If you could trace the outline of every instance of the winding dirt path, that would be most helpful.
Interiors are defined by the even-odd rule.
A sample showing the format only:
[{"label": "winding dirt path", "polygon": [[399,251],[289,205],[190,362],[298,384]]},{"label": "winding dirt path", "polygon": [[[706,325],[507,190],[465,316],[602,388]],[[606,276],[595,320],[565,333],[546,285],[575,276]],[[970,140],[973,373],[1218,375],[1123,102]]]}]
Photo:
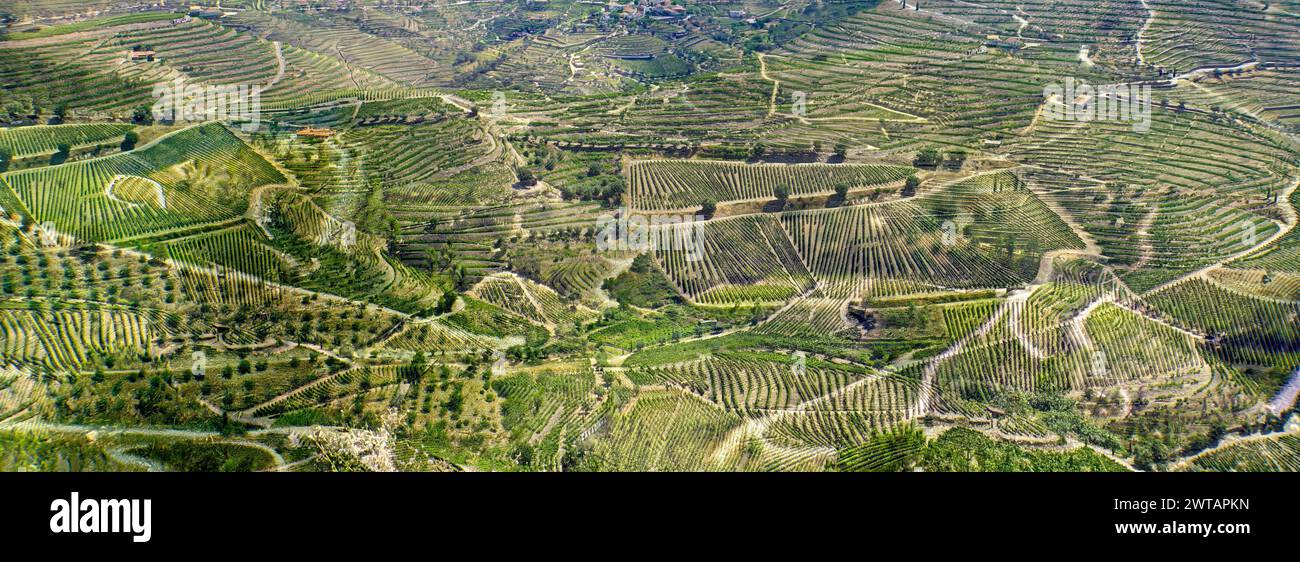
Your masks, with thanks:
[{"label": "winding dirt path", "polygon": [[1032,291],[1026,290],[1017,293],[1007,299],[1009,328],[1018,342],[1033,358],[1041,361],[1048,358],[1048,354],[1044,352],[1032,342],[1027,332],[1021,322],[1021,317]]},{"label": "winding dirt path", "polygon": [[772,82],[773,85],[770,97],[767,116],[772,118],[776,113],[776,99],[779,91],[780,81],[772,78],[768,75],[766,63],[766,55],[763,53],[758,53],[757,56],[760,66],[760,76],[765,80]]},{"label": "winding dirt path", "polygon": [[923,372],[918,393],[918,400],[911,417],[923,417],[929,413],[933,407],[934,390],[937,371],[941,364],[963,350],[971,341],[984,335],[1010,310],[1009,302],[1004,302],[990,317],[984,324],[960,339],[954,344],[931,360]]},{"label": "winding dirt path", "polygon": [[140,204],[119,198],[114,194],[113,190],[120,181],[132,178],[146,182],[152,185],[154,189],[157,201],[157,205],[161,208],[166,209],[166,199],[164,190],[161,184],[151,179],[139,176],[133,176],[118,174],[113,177],[105,186],[104,192],[106,197],[113,201],[134,207]]},{"label": "winding dirt path", "polygon": [[286,71],[286,61],[283,54],[282,46],[282,42],[278,41],[273,41],[274,53],[277,60],[278,68],[276,75],[264,86],[264,89],[268,90],[282,80]]},{"label": "winding dirt path", "polygon": [[1155,19],[1155,12],[1150,6],[1147,0],[1140,0],[1142,7],[1149,13],[1143,25],[1139,30],[1136,37],[1136,54],[1139,64],[1146,64],[1142,51],[1144,36]]}]

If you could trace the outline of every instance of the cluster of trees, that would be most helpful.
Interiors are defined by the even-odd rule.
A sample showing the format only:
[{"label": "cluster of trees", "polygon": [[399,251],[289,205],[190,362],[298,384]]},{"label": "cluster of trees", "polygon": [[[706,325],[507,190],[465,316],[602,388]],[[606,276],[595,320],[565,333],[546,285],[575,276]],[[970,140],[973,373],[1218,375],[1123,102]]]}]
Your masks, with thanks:
[{"label": "cluster of trees", "polygon": [[457,293],[451,289],[442,294],[434,310],[434,315],[440,315],[451,312],[458,297]]},{"label": "cluster of trees", "polygon": [[[562,176],[552,181],[566,199],[574,199],[600,201],[607,206],[617,205],[626,189],[625,181],[619,172],[616,164],[592,162],[585,171],[568,181]],[[544,146],[529,156],[529,167],[519,167],[516,172],[522,186],[533,186],[541,179],[541,175],[555,170],[559,163],[569,158],[565,151]]]},{"label": "cluster of trees", "polygon": [[717,202],[712,199],[705,199],[701,204],[700,214],[707,218],[712,218],[716,212],[717,208]]},{"label": "cluster of trees", "polygon": [[584,200],[599,200],[610,206],[617,205],[626,189],[625,180],[617,173],[610,173],[605,167],[598,164],[591,164],[585,173],[585,177],[592,181],[579,182],[575,185],[564,184],[559,187],[566,198],[576,198]]},{"label": "cluster of trees", "polygon": [[[761,160],[765,158],[774,159],[793,159],[809,161],[814,161],[819,157],[824,148],[821,141],[814,141],[809,144],[807,149],[773,149],[766,146],[762,143],[756,143],[749,147],[746,157],[751,160]],[[842,162],[847,154],[847,145],[838,142],[834,148],[834,159]],[[736,158],[736,153],[720,155],[723,158]]]},{"label": "cluster of trees", "polygon": [[782,210],[788,202],[789,194],[789,188],[782,184],[777,184],[773,190],[773,194],[777,208]]},{"label": "cluster of trees", "polygon": [[131,120],[134,124],[149,125],[153,124],[153,114],[151,108],[146,105],[142,105],[135,108],[132,113]]}]

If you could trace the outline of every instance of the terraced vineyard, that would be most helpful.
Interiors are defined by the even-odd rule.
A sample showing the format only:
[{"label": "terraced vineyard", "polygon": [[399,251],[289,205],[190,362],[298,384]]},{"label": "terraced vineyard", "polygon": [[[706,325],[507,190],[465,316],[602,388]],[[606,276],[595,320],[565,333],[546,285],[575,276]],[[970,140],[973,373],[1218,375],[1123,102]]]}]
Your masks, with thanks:
[{"label": "terraced vineyard", "polygon": [[790,196],[829,195],[841,184],[853,191],[901,182],[911,170],[900,166],[808,164],[787,166],[771,165],[749,165],[731,162],[674,161],[642,161],[629,164],[631,206],[638,209],[661,210],[690,208],[706,200],[718,202],[737,200],[772,199],[775,188],[784,187]]},{"label": "terraced vineyard", "polygon": [[[234,191],[282,181],[281,173],[220,125],[200,125],[169,135],[151,146],[130,153],[5,174],[3,178],[20,204],[20,209],[34,221],[49,224],[58,231],[95,241],[121,240],[142,237],[163,231],[173,231],[235,218],[245,209]],[[134,197],[120,197],[114,192],[128,192],[130,182],[151,184],[160,195],[152,200],[133,201]]]},{"label": "terraced vineyard", "polygon": [[60,145],[66,144],[72,147],[88,145],[110,141],[121,141],[125,132],[131,129],[129,125],[108,123],[72,124],[12,129],[0,131],[0,150],[4,150],[12,157],[20,158],[29,156],[55,153]]},{"label": "terraced vineyard", "polygon": [[[848,471],[1037,470],[1062,471],[1300,471],[1300,211],[1300,11],[1293,2],[1146,1],[702,2],[283,2],[236,0],[175,11],[175,3],[24,1],[0,8],[0,94],[0,469],[100,468],[121,470]],[[253,104],[231,106],[230,86],[256,92]]]}]

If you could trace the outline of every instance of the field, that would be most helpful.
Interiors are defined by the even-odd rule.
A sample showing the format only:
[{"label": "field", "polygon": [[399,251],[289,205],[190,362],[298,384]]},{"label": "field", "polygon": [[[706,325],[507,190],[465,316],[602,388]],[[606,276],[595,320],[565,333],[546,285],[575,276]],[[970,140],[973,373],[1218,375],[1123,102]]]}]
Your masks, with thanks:
[{"label": "field", "polygon": [[749,165],[731,162],[672,161],[642,161],[631,163],[628,168],[630,205],[637,209],[652,210],[686,209],[706,200],[721,202],[739,200],[772,199],[774,190],[783,186],[791,197],[819,194],[830,195],[840,184],[851,190],[861,190],[871,187],[883,187],[903,180],[908,174],[909,168],[892,166],[812,164],[783,166],[777,165]]}]

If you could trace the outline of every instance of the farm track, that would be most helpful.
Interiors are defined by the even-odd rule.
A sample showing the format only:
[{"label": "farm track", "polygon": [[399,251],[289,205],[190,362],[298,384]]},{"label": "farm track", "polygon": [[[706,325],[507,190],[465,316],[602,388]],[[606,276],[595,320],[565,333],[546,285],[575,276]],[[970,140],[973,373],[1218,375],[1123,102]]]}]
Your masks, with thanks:
[{"label": "farm track", "polygon": [[773,79],[768,75],[766,63],[766,55],[758,52],[757,56],[760,66],[760,76],[765,80],[772,82],[772,90],[770,96],[767,116],[772,118],[776,113],[776,100],[780,86],[780,81]]},{"label": "farm track", "polygon": [[1156,18],[1156,13],[1153,8],[1149,5],[1148,0],[1140,0],[1141,5],[1148,13],[1148,15],[1136,36],[1136,44],[1135,48],[1137,60],[1141,66],[1146,64],[1143,54],[1143,45],[1145,40],[1144,36]]},{"label": "farm track", "polygon": [[[14,423],[0,423],[0,431],[24,431],[47,432],[81,435],[95,434],[100,437],[111,437],[117,435],[168,438],[186,440],[199,440],[213,444],[230,444],[258,449],[270,455],[275,462],[275,466],[267,470],[275,472],[284,471],[290,466],[277,450],[255,440],[231,438],[218,432],[185,429],[142,427],[126,427],[52,423],[36,420],[30,420]],[[254,430],[247,432],[247,436],[305,434],[313,431],[339,429],[332,427],[274,427]]]},{"label": "farm track", "polygon": [[1239,288],[1224,283],[1216,279],[1211,275],[1212,271],[1206,271],[1194,278],[1205,282],[1219,289],[1239,295],[1246,298],[1287,306],[1293,306],[1300,305],[1300,300],[1290,300],[1267,296],[1244,291]]},{"label": "farm track", "polygon": [[1232,254],[1213,263],[1165,282],[1143,293],[1143,297],[1149,297],[1191,279],[1199,277],[1212,270],[1220,268],[1236,260],[1253,255],[1260,250],[1267,247],[1296,228],[1298,220],[1297,211],[1290,203],[1290,198],[1300,184],[1300,175],[1292,181],[1291,185],[1279,194],[1278,200],[1286,219],[1281,226],[1268,238],[1244,250]]},{"label": "farm track", "polygon": [[451,168],[440,170],[429,178],[433,180],[451,178],[464,172],[481,167],[495,161],[499,160],[504,152],[503,145],[506,141],[498,139],[496,135],[486,125],[480,129],[483,133],[484,137],[492,144],[488,152],[467,163]]},{"label": "farm track", "polygon": [[1159,210],[1158,208],[1151,208],[1144,216],[1137,226],[1135,234],[1138,240],[1139,257],[1129,268],[1130,271],[1134,271],[1144,268],[1155,256],[1155,248],[1151,241],[1151,230],[1155,223]]},{"label": "farm track", "polygon": [[1020,345],[1036,360],[1045,360],[1049,355],[1044,352],[1033,343],[1021,323],[1021,317],[1028,299],[1032,295],[1032,291],[1021,291],[1010,297],[1005,301],[1009,308],[1008,324],[1010,329]]},{"label": "farm track", "polygon": [[989,332],[1009,309],[1008,303],[1003,302],[993,314],[978,328],[969,333],[931,360],[926,366],[921,377],[918,393],[918,398],[915,408],[910,417],[917,418],[927,416],[933,408],[934,393],[938,369],[941,364],[957,354],[973,340],[982,337]]},{"label": "farm track", "polygon": [[274,77],[264,86],[264,90],[269,90],[283,79],[285,74],[287,65],[284,56],[281,41],[273,41],[274,54],[277,60],[278,69]]},{"label": "farm track", "polygon": [[974,21],[945,13],[925,8],[916,7],[910,8],[905,6],[897,9],[905,11],[931,16],[938,20],[945,21],[951,24],[955,24],[959,27],[972,27],[981,33],[986,34],[996,31]]},{"label": "farm track", "polygon": [[120,181],[129,178],[135,178],[149,183],[154,187],[158,201],[158,206],[162,208],[166,208],[166,203],[165,194],[163,188],[158,182],[148,178],[143,178],[136,176],[127,176],[119,174],[113,177],[105,186],[104,191],[106,197],[113,201],[131,206],[138,206],[138,203],[130,202],[119,198],[114,194],[113,189]]},{"label": "farm track", "polygon": [[[928,123],[929,119],[902,111],[881,106],[863,101],[862,105],[873,107],[893,113],[906,115],[910,118],[905,119],[853,116],[808,117],[804,115],[800,115],[781,113],[777,112],[777,100],[781,82],[768,74],[766,60],[769,55],[762,53],[756,54],[760,67],[760,78],[773,83],[768,105],[767,117],[783,116],[792,118],[806,125],[816,122],[855,121],[874,123],[881,121],[903,123]],[[867,150],[880,150],[875,145],[863,144],[860,148]]]},{"label": "farm track", "polygon": [[[189,269],[203,272],[216,277],[234,277],[263,284],[270,287],[308,296],[315,296],[339,302],[353,306],[363,306],[377,309],[400,318],[410,318],[411,314],[364,301],[359,301],[331,293],[321,292],[267,280],[258,276],[226,268],[204,266],[185,262],[181,262],[168,258],[159,258],[170,267],[181,269]],[[144,257],[146,259],[157,257],[128,247],[116,247],[124,252]],[[244,220],[241,216],[238,221]]]},{"label": "farm track", "polygon": [[241,419],[248,420],[265,420],[269,422],[269,418],[256,416],[256,412],[276,405],[284,401],[311,391],[313,389],[328,384],[339,377],[347,375],[360,368],[353,366],[334,373],[324,375],[305,384],[286,391],[257,404],[235,412],[231,412],[233,416],[237,416]]}]

